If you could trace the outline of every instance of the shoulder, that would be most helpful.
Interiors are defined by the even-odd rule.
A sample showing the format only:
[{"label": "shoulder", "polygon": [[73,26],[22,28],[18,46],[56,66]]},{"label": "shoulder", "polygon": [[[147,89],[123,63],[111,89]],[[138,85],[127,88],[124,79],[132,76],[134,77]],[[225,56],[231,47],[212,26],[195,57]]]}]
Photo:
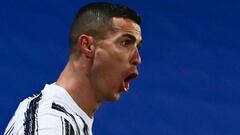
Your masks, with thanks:
[{"label": "shoulder", "polygon": [[74,133],[76,130],[76,125],[74,121],[65,108],[64,104],[60,104],[59,102],[56,102],[52,96],[46,95],[41,93],[39,94],[28,98],[21,102],[18,107],[14,115],[8,125],[5,132],[6,135],[10,132],[14,134],[14,133],[21,134],[30,134],[37,133],[43,135],[55,134],[58,135],[65,134],[65,132],[70,132]]}]

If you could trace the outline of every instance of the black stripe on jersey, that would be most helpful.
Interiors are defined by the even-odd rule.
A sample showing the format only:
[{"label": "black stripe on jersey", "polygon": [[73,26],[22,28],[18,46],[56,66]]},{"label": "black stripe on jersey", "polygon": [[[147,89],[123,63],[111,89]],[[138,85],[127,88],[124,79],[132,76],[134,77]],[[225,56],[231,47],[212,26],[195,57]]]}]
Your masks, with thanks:
[{"label": "black stripe on jersey", "polygon": [[82,121],[84,125],[83,130],[85,135],[89,135],[88,130],[88,126],[82,117],[77,114],[76,114]]},{"label": "black stripe on jersey", "polygon": [[62,135],[64,135],[64,131],[63,120],[62,116],[61,116],[62,128]]},{"label": "black stripe on jersey", "polygon": [[65,124],[65,135],[69,135],[69,123],[70,125],[69,120],[68,122],[65,118],[64,120]]},{"label": "black stripe on jersey", "polygon": [[73,127],[69,122],[68,120],[64,119],[65,125],[65,135],[74,135],[74,131]]},{"label": "black stripe on jersey", "polygon": [[78,135],[80,135],[80,130],[77,123],[75,118],[71,113],[67,112],[65,108],[60,105],[53,102],[52,105],[52,109],[65,113],[69,118],[70,115],[70,118],[74,121],[76,128],[77,126],[77,131]]},{"label": "black stripe on jersey", "polygon": [[14,128],[14,124],[16,123],[13,123],[12,125],[4,135],[10,135],[12,132]]},{"label": "black stripe on jersey", "polygon": [[60,105],[53,102],[52,105],[52,109],[53,109],[57,110],[61,112],[68,113],[65,109],[65,108]]},{"label": "black stripe on jersey", "polygon": [[37,113],[39,105],[39,101],[41,100],[42,94],[41,92],[40,94],[36,96],[31,100],[29,104],[26,112],[24,113],[25,117],[24,124],[23,122],[24,128],[24,135],[35,135],[35,128],[38,134],[37,114]]}]

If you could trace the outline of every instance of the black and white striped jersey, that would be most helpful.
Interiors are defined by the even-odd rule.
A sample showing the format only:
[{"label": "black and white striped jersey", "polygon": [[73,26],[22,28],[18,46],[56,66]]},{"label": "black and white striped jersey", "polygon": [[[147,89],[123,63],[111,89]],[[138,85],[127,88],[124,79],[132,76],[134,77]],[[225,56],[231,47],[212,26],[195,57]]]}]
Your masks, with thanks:
[{"label": "black and white striped jersey", "polygon": [[41,92],[41,93],[32,97],[26,99],[20,103],[14,115],[10,121],[5,131],[4,135],[92,135],[92,127],[93,121],[74,101],[65,89],[55,84],[47,84]]}]

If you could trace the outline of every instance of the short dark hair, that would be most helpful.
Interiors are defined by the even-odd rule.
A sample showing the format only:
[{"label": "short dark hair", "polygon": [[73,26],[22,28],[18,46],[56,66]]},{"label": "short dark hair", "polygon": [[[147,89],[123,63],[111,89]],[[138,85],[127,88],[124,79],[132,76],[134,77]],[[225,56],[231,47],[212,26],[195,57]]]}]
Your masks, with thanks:
[{"label": "short dark hair", "polygon": [[105,2],[95,2],[87,5],[81,8],[78,12],[73,22],[70,32],[70,54],[75,51],[74,47],[77,42],[79,37],[81,34],[85,34],[93,36],[93,37],[99,39],[103,37],[107,29],[108,30],[112,24],[111,19],[114,17],[120,17],[132,20],[133,21],[139,25],[141,24],[141,19],[139,15],[132,9],[126,6]]}]

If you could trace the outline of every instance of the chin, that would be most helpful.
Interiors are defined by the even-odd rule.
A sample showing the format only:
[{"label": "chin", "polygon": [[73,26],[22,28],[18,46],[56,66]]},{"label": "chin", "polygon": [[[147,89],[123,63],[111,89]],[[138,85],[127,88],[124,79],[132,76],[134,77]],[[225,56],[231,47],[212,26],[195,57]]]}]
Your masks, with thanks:
[{"label": "chin", "polygon": [[105,100],[107,101],[116,102],[114,101],[119,101],[120,97],[120,93],[116,93],[116,94],[110,96]]}]

